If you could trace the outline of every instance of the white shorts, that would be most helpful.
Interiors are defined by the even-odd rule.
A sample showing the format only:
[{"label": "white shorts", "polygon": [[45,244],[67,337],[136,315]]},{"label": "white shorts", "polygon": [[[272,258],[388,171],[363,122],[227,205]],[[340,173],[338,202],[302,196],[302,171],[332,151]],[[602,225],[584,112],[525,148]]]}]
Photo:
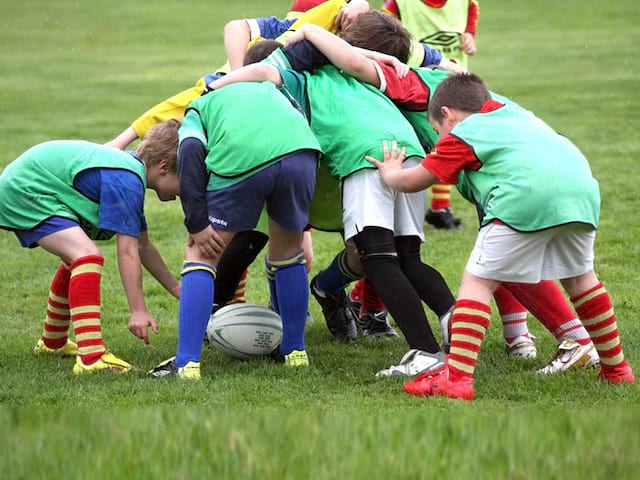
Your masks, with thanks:
[{"label": "white shorts", "polygon": [[524,283],[537,283],[542,280],[556,280],[578,276],[594,270],[594,252],[595,230],[592,226],[579,223],[572,223],[536,232],[519,232],[501,224],[491,223],[481,228],[465,269],[472,274],[486,279]]},{"label": "white shorts", "polygon": [[[423,226],[425,211],[424,192],[406,193],[399,192],[385,185],[377,169],[364,169],[350,175],[344,179],[342,188],[344,237],[348,240],[360,232],[366,227],[379,227],[394,231],[394,236],[418,236],[424,242]],[[419,164],[422,158],[414,156],[406,160],[403,164],[403,168],[409,168]]]}]

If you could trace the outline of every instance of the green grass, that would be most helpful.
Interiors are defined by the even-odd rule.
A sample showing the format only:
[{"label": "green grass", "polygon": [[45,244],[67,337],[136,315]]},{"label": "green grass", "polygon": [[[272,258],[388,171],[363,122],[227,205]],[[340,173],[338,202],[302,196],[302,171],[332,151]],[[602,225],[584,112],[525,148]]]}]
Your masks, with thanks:
[{"label": "green grass", "polygon": [[[12,234],[0,233],[0,283],[4,297],[0,315],[0,478],[193,478],[202,474],[220,478],[390,478],[541,478],[546,477],[633,478],[639,466],[640,390],[635,386],[610,387],[595,380],[595,370],[540,379],[533,371],[555,351],[555,340],[532,318],[529,326],[538,338],[539,361],[506,359],[496,314],[477,367],[476,401],[467,403],[409,397],[401,392],[401,379],[375,380],[374,371],[399,359],[407,347],[402,340],[374,341],[360,339],[347,346],[331,342],[317,305],[312,301],[313,323],[306,334],[312,365],[307,372],[292,372],[263,362],[238,362],[205,348],[202,383],[149,382],[142,373],[175,352],[178,305],[148,276],[144,278],[148,306],[161,324],[161,333],[146,347],[127,331],[128,311],[117,271],[113,241],[101,245],[106,261],[103,285],[103,327],[108,346],[139,369],[124,377],[73,377],[70,360],[33,357],[29,352],[40,333],[49,282],[58,261],[44,252],[21,250]],[[285,13],[289,1],[187,2],[35,1],[4,1],[0,30],[0,132],[0,169],[34,143],[56,138],[80,138],[100,142],[108,140],[154,103],[188,86],[223,62],[222,27],[230,19]],[[602,187],[602,220],[596,244],[596,267],[613,298],[627,356],[635,367],[640,365],[640,339],[638,288],[640,261],[636,160],[640,154],[639,61],[635,50],[640,41],[639,8],[635,1],[512,1],[482,0],[477,55],[470,65],[495,91],[515,99],[569,137],[585,152]],[[422,256],[439,269],[455,291],[475,234],[475,212],[455,194],[454,207],[466,226],[464,232],[428,232]],[[185,236],[179,204],[161,204],[150,194],[146,208],[151,235],[173,270],[179,272]],[[316,233],[314,273],[327,264],[341,247],[338,235]],[[258,258],[248,283],[249,300],[265,304],[268,295]]]}]

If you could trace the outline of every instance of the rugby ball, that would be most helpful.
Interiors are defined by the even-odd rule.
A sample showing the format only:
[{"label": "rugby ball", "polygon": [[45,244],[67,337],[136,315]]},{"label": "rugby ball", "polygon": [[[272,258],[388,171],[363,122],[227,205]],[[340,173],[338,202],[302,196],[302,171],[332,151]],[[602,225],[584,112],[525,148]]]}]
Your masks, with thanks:
[{"label": "rugby ball", "polygon": [[282,335],[282,321],[280,316],[272,310],[256,304],[244,303],[238,303],[225,306],[216,311],[211,317],[208,323],[206,333],[210,344],[221,353],[240,359],[249,359],[267,355],[279,345]]}]

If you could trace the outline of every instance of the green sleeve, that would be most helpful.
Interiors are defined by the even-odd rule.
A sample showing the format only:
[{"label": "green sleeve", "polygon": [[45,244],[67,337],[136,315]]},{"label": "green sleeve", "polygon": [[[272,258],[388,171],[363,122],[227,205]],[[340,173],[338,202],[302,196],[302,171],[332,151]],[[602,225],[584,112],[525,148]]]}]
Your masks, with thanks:
[{"label": "green sleeve", "polygon": [[179,143],[180,143],[187,138],[194,138],[198,140],[206,147],[208,143],[207,137],[204,130],[199,112],[195,109],[189,108],[186,112],[179,131]]}]

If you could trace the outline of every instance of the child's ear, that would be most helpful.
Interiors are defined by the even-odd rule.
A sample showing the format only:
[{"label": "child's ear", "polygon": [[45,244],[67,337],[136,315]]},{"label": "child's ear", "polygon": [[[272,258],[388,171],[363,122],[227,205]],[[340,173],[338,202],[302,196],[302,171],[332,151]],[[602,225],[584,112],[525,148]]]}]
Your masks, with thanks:
[{"label": "child's ear", "polygon": [[167,163],[165,160],[161,160],[158,165],[159,170],[162,176],[163,175],[167,175],[170,171],[168,167]]}]

